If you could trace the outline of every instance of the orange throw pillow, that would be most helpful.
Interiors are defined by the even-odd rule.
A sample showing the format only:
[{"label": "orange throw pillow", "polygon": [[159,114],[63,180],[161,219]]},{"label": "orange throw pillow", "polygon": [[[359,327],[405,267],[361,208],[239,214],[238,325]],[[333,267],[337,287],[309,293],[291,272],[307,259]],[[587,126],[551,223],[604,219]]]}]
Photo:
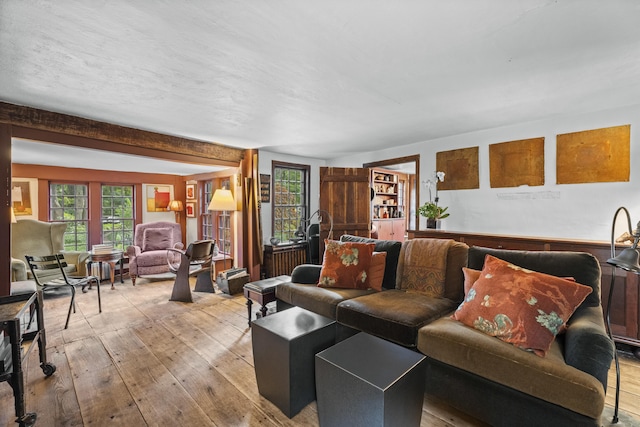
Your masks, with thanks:
[{"label": "orange throw pillow", "polygon": [[591,287],[582,285],[569,280],[537,272],[530,271],[487,254],[482,272],[469,291],[465,299],[453,315],[454,318],[469,326],[523,349],[544,357],[549,349],[556,335],[564,329],[564,325],[576,309],[592,291]]},{"label": "orange throw pillow", "polygon": [[384,277],[386,261],[387,252],[373,252],[368,274],[368,280],[369,288],[373,289],[377,291],[382,291],[382,285]]},{"label": "orange throw pillow", "polygon": [[480,276],[481,271],[464,267],[463,266],[464,282],[464,292],[465,298],[469,291]]},{"label": "orange throw pillow", "polygon": [[375,244],[371,243],[347,242],[325,240],[325,249],[322,267],[318,286],[332,288],[352,288],[367,289],[369,286],[369,268]]}]

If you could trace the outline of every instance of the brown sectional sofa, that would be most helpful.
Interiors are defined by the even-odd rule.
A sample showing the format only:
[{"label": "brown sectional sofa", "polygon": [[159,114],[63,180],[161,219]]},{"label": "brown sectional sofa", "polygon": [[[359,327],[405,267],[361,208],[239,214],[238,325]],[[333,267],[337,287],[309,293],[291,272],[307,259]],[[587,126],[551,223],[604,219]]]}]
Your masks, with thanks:
[{"label": "brown sectional sofa", "polygon": [[[380,241],[345,235],[340,240],[375,242],[377,251],[387,250],[387,266],[397,264],[385,279],[382,293],[365,290],[320,288],[316,286],[321,266],[301,265],[294,270],[291,283],[280,285],[276,290],[279,310],[293,304],[334,319],[343,330],[338,336],[363,331],[417,350],[426,356],[427,368],[426,387],[427,393],[440,397],[461,410],[492,425],[501,426],[563,426],[572,425],[598,426],[604,402],[608,371],[613,357],[613,344],[606,333],[600,300],[600,269],[598,261],[590,254],[570,252],[538,252],[499,250],[467,246],[457,242],[450,247],[447,259],[445,294],[440,298],[405,292],[390,285],[391,279],[402,278],[403,254],[399,242]],[[450,314],[464,298],[462,266],[481,270],[486,253],[529,269],[563,277],[574,277],[577,282],[591,286],[593,291],[574,313],[567,325],[566,332],[557,337],[549,353],[543,358],[510,345],[451,319]]]}]

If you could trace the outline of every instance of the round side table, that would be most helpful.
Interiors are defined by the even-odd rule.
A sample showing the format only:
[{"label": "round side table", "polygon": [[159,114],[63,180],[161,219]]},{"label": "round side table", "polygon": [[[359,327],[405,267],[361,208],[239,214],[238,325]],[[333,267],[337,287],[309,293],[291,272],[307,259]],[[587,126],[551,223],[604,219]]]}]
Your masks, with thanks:
[{"label": "round side table", "polygon": [[102,263],[104,262],[110,264],[110,275],[111,289],[114,289],[115,269],[116,262],[120,264],[120,283],[124,283],[122,273],[124,265],[123,251],[119,250],[113,250],[112,252],[104,253],[97,253],[91,252],[87,263],[88,268],[90,269],[92,263],[97,262],[99,263],[100,279],[102,274]]}]

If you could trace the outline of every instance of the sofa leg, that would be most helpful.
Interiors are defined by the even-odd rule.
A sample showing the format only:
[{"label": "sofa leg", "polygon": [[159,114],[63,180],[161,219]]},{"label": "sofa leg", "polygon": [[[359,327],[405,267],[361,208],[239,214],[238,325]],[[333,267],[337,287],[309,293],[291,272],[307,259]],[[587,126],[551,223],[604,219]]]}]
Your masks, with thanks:
[{"label": "sofa leg", "polygon": [[134,275],[129,276],[131,277],[132,282],[133,286],[135,286],[136,278],[136,276]]}]

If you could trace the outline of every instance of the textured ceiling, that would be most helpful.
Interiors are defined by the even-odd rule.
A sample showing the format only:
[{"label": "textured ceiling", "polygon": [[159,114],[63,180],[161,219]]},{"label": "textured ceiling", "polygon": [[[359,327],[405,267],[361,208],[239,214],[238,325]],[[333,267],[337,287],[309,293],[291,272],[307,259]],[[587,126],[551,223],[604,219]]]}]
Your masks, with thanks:
[{"label": "textured ceiling", "polygon": [[0,100],[142,129],[246,148],[265,148],[271,151],[326,159],[511,124],[640,103],[640,2],[633,0],[450,0],[317,0],[171,1],[1,0],[0,5]]}]

